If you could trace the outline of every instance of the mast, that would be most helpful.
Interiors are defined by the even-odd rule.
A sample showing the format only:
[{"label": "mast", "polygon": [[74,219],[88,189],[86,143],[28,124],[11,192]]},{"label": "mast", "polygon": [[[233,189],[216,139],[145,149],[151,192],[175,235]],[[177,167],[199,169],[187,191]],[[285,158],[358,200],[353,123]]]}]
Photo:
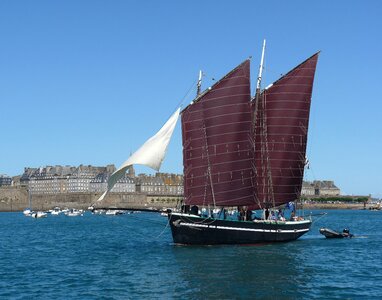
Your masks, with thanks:
[{"label": "mast", "polygon": [[[265,192],[264,195],[268,195],[267,199],[264,197],[263,202],[268,209],[270,201],[274,207],[275,206],[273,192],[273,186],[272,179],[270,162],[269,157],[268,145],[267,124],[266,102],[266,98],[264,92],[262,95],[260,90],[261,88],[262,73],[263,69],[264,59],[265,54],[266,40],[264,39],[263,43],[261,60],[259,69],[259,73],[257,83],[257,90],[256,88],[257,98],[261,101],[262,111],[262,116],[261,120],[262,122],[261,127],[262,131],[261,133],[262,137],[261,146],[261,152],[262,160],[265,165],[266,170],[262,169],[267,173],[263,175],[263,180],[268,182],[264,182],[263,188],[267,188],[266,194]],[[270,200],[268,197],[272,197]]]},{"label": "mast", "polygon": [[[254,141],[254,151],[260,154],[260,165],[255,166],[256,172],[261,179],[261,184],[262,190],[258,192],[263,196],[262,199],[258,198],[257,199],[258,204],[261,209],[261,201],[267,209],[270,205],[270,201],[274,207],[273,187],[272,180],[271,169],[268,151],[267,123],[266,104],[266,99],[264,93],[261,92],[261,84],[264,61],[266,42],[264,38],[262,49],[262,52],[259,69],[256,88],[253,122],[253,128],[255,137],[257,136]],[[261,171],[261,175],[257,173]]]},{"label": "mast", "polygon": [[262,50],[262,54],[260,64],[258,76],[257,80],[256,93],[257,95],[259,91],[260,92],[262,76],[263,65],[264,61],[264,57],[266,44],[266,40],[264,38]]},{"label": "mast", "polygon": [[205,134],[206,150],[207,161],[208,165],[207,170],[210,182],[210,184],[212,195],[213,202],[214,208],[216,208],[216,204],[214,188],[213,183],[212,177],[211,166],[209,155],[208,146],[207,138],[207,134],[205,125],[203,125],[204,133]]},{"label": "mast", "polygon": [[[29,207],[31,211],[32,209],[32,198],[30,188],[28,185],[28,191],[27,189],[28,193],[28,197]],[[29,186],[29,183],[28,184]]]},{"label": "mast", "polygon": [[203,74],[201,69],[199,72],[199,76],[197,86],[197,98],[201,93],[201,88],[202,78]]}]

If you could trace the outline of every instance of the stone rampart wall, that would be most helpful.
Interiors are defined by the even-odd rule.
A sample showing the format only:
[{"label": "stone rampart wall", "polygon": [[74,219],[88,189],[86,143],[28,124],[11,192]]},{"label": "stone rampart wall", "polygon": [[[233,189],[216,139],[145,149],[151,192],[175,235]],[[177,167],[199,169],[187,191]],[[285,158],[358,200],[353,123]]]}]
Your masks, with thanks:
[{"label": "stone rampart wall", "polygon": [[17,187],[1,187],[0,190],[0,211],[21,211],[28,207],[28,194],[26,189],[25,188]]},{"label": "stone rampart wall", "polygon": [[[102,202],[95,202],[101,194],[99,193],[69,193],[61,194],[48,194],[32,195],[31,200],[33,210],[48,210],[55,207],[66,208],[70,208],[87,209],[90,205],[94,204],[94,207],[132,209],[147,209],[151,208],[160,209],[164,207],[175,207],[175,206],[181,197],[167,196],[148,196],[143,193],[110,193]],[[18,187],[9,187],[5,188],[0,188],[0,211],[22,211],[29,206],[28,193],[26,188]]]}]

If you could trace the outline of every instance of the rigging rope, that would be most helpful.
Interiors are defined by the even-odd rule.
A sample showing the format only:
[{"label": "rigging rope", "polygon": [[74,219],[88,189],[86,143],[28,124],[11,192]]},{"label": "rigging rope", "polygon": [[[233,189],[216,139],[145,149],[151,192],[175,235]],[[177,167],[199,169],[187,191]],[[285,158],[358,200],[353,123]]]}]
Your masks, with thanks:
[{"label": "rigging rope", "polygon": [[177,107],[182,107],[184,102],[189,95],[191,91],[194,87],[195,86],[196,86],[198,80],[195,80],[190,87],[186,93],[183,97],[178,103],[174,110],[174,111],[179,108]]}]

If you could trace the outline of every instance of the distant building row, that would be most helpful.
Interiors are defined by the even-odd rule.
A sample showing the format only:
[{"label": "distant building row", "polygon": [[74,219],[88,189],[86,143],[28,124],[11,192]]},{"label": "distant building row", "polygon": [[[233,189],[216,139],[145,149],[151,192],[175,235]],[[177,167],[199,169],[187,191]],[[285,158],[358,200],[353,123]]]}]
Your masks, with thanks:
[{"label": "distant building row", "polygon": [[[32,194],[82,193],[90,192],[95,193],[99,193],[104,192],[107,188],[107,182],[110,176],[116,169],[114,165],[109,165],[105,167],[86,166],[82,165],[77,167],[69,166],[48,166],[41,168],[25,168],[22,175],[13,179],[16,185],[20,185],[27,186]],[[154,195],[183,195],[183,176],[178,174],[156,173],[154,176],[142,174],[135,176],[134,168],[131,166],[124,177],[113,187],[112,192],[127,193],[139,192]],[[303,181],[301,196],[336,196],[340,195],[340,189],[335,185],[333,181],[312,181],[314,182]],[[0,175],[0,186],[10,186],[12,183],[12,178],[4,175]]]},{"label": "distant building row", "polygon": [[[115,165],[109,165],[105,167],[97,167],[80,165],[79,167],[65,166],[48,166],[41,168],[25,168],[24,173],[20,176],[15,184],[28,187],[31,194],[46,194],[69,193],[89,193],[87,192],[99,193],[104,192],[107,188],[107,182],[112,173],[116,170]],[[183,177],[177,174],[157,173],[153,176],[142,174],[135,176],[134,168],[131,166],[127,171],[126,175],[118,181],[111,191],[119,193],[129,193],[140,192],[152,195],[174,195],[178,196],[183,194]]]}]

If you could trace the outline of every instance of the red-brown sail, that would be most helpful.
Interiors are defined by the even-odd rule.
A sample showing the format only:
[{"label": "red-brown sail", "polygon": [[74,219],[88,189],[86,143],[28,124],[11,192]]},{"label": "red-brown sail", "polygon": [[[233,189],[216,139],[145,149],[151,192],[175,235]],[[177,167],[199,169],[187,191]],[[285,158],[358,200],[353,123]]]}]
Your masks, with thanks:
[{"label": "red-brown sail", "polygon": [[250,61],[246,60],[198,98],[182,112],[182,124],[185,200],[185,204],[202,205],[214,204],[222,206],[245,205],[254,204],[254,190],[253,145],[251,141],[251,133],[252,115],[250,107]]},{"label": "red-brown sail", "polygon": [[256,183],[258,207],[268,207],[280,205],[298,199],[300,195],[304,171],[310,107],[313,83],[318,55],[317,53],[311,57],[275,82],[271,87],[265,90],[259,95],[254,106],[255,130],[254,128],[255,151]]}]

